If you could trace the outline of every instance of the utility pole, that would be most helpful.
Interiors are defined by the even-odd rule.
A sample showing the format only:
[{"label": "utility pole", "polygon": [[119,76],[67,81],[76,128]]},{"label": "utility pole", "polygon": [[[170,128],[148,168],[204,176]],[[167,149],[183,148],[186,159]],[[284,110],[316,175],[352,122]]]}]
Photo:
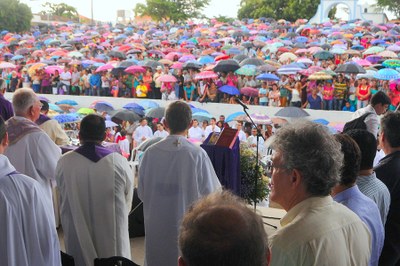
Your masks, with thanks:
[{"label": "utility pole", "polygon": [[94,25],[93,10],[93,0],[91,0],[91,25]]}]

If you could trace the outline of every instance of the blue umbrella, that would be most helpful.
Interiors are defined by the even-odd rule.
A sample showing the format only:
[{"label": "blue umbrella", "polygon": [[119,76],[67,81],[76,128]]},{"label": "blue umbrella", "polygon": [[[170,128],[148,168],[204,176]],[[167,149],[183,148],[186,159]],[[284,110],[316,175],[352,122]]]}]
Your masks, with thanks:
[{"label": "blue umbrella", "polygon": [[223,87],[218,88],[221,92],[226,93],[230,95],[240,95],[240,93],[239,91],[236,87],[228,85],[226,85],[222,86]]},{"label": "blue umbrella", "polygon": [[384,69],[380,69],[378,72],[374,74],[374,78],[381,80],[391,80],[400,79],[400,73],[397,71],[393,69],[389,68],[382,68]]},{"label": "blue umbrella", "polygon": [[139,104],[137,103],[132,102],[130,103],[129,103],[123,106],[124,109],[126,109],[130,110],[135,109],[144,110],[145,108]]},{"label": "blue umbrella", "polygon": [[213,116],[211,114],[202,112],[200,112],[192,114],[192,119],[198,119],[196,120],[201,121],[205,120],[210,121],[210,120]]},{"label": "blue umbrella", "polygon": [[80,120],[78,115],[74,114],[61,114],[53,117],[54,120],[58,121],[58,123],[67,123],[76,122]]},{"label": "blue umbrella", "polygon": [[149,100],[143,100],[138,103],[138,104],[142,106],[144,109],[148,109],[155,108],[159,107],[159,104],[157,102]]},{"label": "blue umbrella", "polygon": [[49,103],[49,109],[57,112],[61,112],[60,113],[64,111],[57,106],[57,105]]},{"label": "blue umbrella", "polygon": [[19,60],[23,58],[25,58],[21,55],[16,55],[12,57],[11,60]]},{"label": "blue umbrella", "polygon": [[94,107],[97,111],[102,112],[109,112],[114,110],[114,108],[110,103],[106,102],[97,102]]},{"label": "blue umbrella", "polygon": [[237,48],[231,48],[227,50],[227,54],[229,55],[233,54],[236,55],[241,54],[241,50]]},{"label": "blue umbrella", "polygon": [[308,38],[303,36],[298,36],[300,37],[296,37],[295,42],[302,43],[306,43],[308,40]]},{"label": "blue umbrella", "polygon": [[204,56],[200,58],[199,57],[198,62],[200,62],[202,64],[206,64],[213,63],[215,62],[214,58],[211,56]]},{"label": "blue umbrella", "polygon": [[326,120],[321,118],[322,119],[317,119],[313,120],[313,122],[324,125],[328,125],[329,123],[330,122]]},{"label": "blue umbrella", "polygon": [[192,114],[197,113],[203,112],[204,113],[210,113],[208,111],[200,108],[191,108]]},{"label": "blue umbrella", "polygon": [[235,121],[234,120],[235,118],[242,115],[245,115],[245,113],[241,111],[240,112],[236,112],[231,114],[228,116],[227,117],[225,120],[227,122]]},{"label": "blue umbrella", "polygon": [[54,104],[60,105],[58,104],[66,104],[74,106],[74,105],[78,105],[78,103],[76,101],[67,99],[66,99],[59,101]]},{"label": "blue umbrella", "polygon": [[279,81],[280,79],[279,77],[274,74],[268,73],[264,73],[259,75],[255,78],[259,80],[272,81]]},{"label": "blue umbrella", "polygon": [[360,50],[358,51],[363,50],[366,48],[364,46],[360,45],[354,45],[350,48],[353,50]]}]

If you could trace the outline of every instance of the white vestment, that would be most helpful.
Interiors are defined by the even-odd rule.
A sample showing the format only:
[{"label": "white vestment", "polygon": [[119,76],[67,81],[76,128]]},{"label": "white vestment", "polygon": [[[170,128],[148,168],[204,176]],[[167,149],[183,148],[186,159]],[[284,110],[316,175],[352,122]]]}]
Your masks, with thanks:
[{"label": "white vestment", "polygon": [[[262,137],[260,135],[258,143],[258,149],[259,154],[263,154],[265,150],[264,141]],[[251,145],[256,145],[257,143],[257,136],[250,135],[247,139],[248,144]],[[252,147],[252,148],[255,152],[257,147]]]},{"label": "white vestment", "polygon": [[243,130],[239,130],[238,137],[239,137],[239,141],[246,141],[247,139],[245,132]]},{"label": "white vestment", "polygon": [[159,137],[164,138],[168,136],[169,134],[166,130],[160,131],[158,130],[154,132],[154,137]]},{"label": "white vestment", "polygon": [[214,128],[212,125],[209,125],[209,127],[208,125],[204,131],[204,136],[206,139],[209,135],[210,134],[213,132],[221,132],[221,129],[217,126],[215,124]]},{"label": "white vestment", "polygon": [[49,209],[47,203],[47,197],[43,194],[39,183],[30,177],[15,172],[15,168],[11,164],[6,156],[0,154],[0,241],[0,265],[5,266],[37,265],[46,266],[61,265],[58,235],[54,226],[54,215],[52,209]]},{"label": "white vestment", "polygon": [[204,133],[202,128],[198,126],[196,127],[191,127],[188,132],[188,137],[194,139],[202,141],[201,140],[203,139]]},{"label": "white vestment", "polygon": [[[61,156],[61,150],[50,138],[44,131],[40,130],[41,131],[34,132],[27,134],[17,141],[16,143],[9,145],[4,154],[8,157],[13,166],[21,173],[33,178],[39,182],[41,187],[48,198],[50,206],[53,210],[52,195],[52,187],[55,186],[55,171],[57,162]],[[15,117],[19,119],[26,119],[21,117]]]},{"label": "white vestment", "polygon": [[95,258],[105,258],[113,256],[121,256],[131,259],[131,254],[128,227],[128,215],[131,207],[133,191],[132,172],[126,158],[115,152],[104,157],[96,163],[73,151],[65,154],[59,161],[56,172],[56,178],[60,193],[61,219],[64,232],[64,240],[67,253],[74,257],[76,266],[92,265]]},{"label": "white vestment", "polygon": [[149,266],[173,266],[177,265],[178,252],[178,234],[181,219],[192,203],[204,196],[216,190],[220,189],[221,186],[207,153],[201,148],[189,142],[184,136],[170,135],[165,139],[153,145],[146,150],[139,168],[139,174],[138,195],[143,202],[145,227],[146,235],[145,239],[146,247],[145,263]]},{"label": "white vestment", "polygon": [[138,145],[143,142],[142,138],[145,137],[145,139],[148,139],[153,137],[153,133],[150,127],[146,125],[147,126],[138,126],[135,131],[133,135],[133,139],[136,141],[137,145]]}]

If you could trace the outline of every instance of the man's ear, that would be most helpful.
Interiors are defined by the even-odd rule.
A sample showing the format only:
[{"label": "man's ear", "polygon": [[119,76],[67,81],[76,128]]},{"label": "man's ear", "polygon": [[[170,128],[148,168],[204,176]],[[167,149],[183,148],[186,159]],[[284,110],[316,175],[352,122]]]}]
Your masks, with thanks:
[{"label": "man's ear", "polygon": [[293,169],[292,171],[292,175],[291,179],[292,185],[294,185],[296,187],[300,186],[302,183],[302,176],[301,172],[296,169]]},{"label": "man's ear", "polygon": [[166,120],[165,118],[163,122],[164,128],[169,130],[169,126],[167,121]]},{"label": "man's ear", "polygon": [[1,143],[1,144],[4,148],[8,146],[9,142],[9,140],[8,133],[6,132]]},{"label": "man's ear", "polygon": [[183,256],[179,256],[178,261],[178,266],[186,266],[186,264],[182,257]]}]

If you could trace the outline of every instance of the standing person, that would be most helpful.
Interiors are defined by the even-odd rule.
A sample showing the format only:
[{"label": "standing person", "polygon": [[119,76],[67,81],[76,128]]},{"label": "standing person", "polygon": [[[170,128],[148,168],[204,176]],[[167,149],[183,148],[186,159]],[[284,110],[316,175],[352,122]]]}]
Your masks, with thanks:
[{"label": "standing person", "polygon": [[100,96],[109,96],[110,92],[110,82],[107,72],[103,73],[101,77],[101,81]]},{"label": "standing person", "polygon": [[128,216],[131,206],[133,191],[133,186],[130,167],[126,159],[118,153],[111,151],[100,145],[105,138],[105,119],[99,115],[91,114],[82,119],[79,136],[82,146],[73,151],[64,154],[57,164],[56,177],[60,192],[61,212],[61,217],[64,233],[66,252],[74,257],[76,265],[93,265],[93,259],[115,256],[121,256],[130,259],[131,255],[128,227]]},{"label": "standing person", "polygon": [[6,90],[6,84],[4,79],[0,79],[0,115],[5,121],[12,117],[14,114],[13,108],[11,102],[6,99],[5,99],[4,95]]},{"label": "standing person", "polygon": [[210,119],[210,125],[207,126],[204,130],[204,137],[206,138],[213,132],[217,132],[217,133],[221,132],[221,130],[216,124],[216,117],[215,119],[214,117]]},{"label": "standing person", "polygon": [[144,141],[153,137],[153,132],[151,128],[147,125],[148,123],[146,119],[144,118],[142,118],[139,122],[140,124],[135,130],[133,134],[133,138],[135,142],[134,148],[135,147],[139,145]]},{"label": "standing person", "polygon": [[356,90],[355,95],[357,99],[357,109],[359,109],[367,106],[370,98],[371,96],[371,90],[370,86],[369,86],[366,78],[362,78],[359,85],[357,86]]},{"label": "standing person", "polygon": [[170,134],[164,129],[164,125],[161,123],[157,123],[157,129],[154,133],[154,137],[159,137],[164,138],[168,136]]},{"label": "standing person", "polygon": [[54,225],[54,218],[52,210],[48,208],[46,195],[43,193],[39,183],[32,178],[28,176],[18,173],[7,157],[3,155],[8,145],[8,137],[4,120],[0,116],[0,225],[0,234],[2,239],[0,242],[0,264],[6,266],[34,265],[53,266],[61,265],[59,242],[56,229]]},{"label": "standing person", "polygon": [[[175,101],[167,107],[165,118],[165,126],[170,130],[170,135],[163,140],[149,147],[144,154],[142,161],[139,167],[139,175],[138,194],[143,202],[146,237],[145,241],[146,247],[145,264],[149,266],[156,266],[160,265],[171,266],[177,264],[178,250],[178,231],[180,222],[185,212],[189,209],[190,205],[202,197],[214,191],[219,190],[221,186],[208,156],[204,150],[188,141],[186,137],[187,131],[192,125],[191,108],[185,102]],[[157,161],[157,167],[153,166]]]},{"label": "standing person", "polygon": [[272,146],[275,152],[272,159],[271,200],[281,205],[288,212],[280,221],[282,228],[269,238],[272,257],[270,265],[367,265],[371,256],[371,240],[368,228],[355,213],[339,203],[334,202],[330,194],[331,190],[337,183],[343,159],[339,144],[322,125],[306,121],[295,123],[287,124],[276,132]]},{"label": "standing person", "polygon": [[76,95],[80,95],[80,89],[79,84],[81,76],[81,73],[78,71],[77,66],[74,66],[72,71],[71,78],[71,94]]},{"label": "standing person", "polygon": [[61,150],[39,126],[34,122],[39,118],[42,104],[32,89],[21,88],[15,92],[12,100],[15,116],[9,119],[6,123],[9,136],[9,145],[5,153],[17,171],[31,177],[39,182],[42,192],[47,199],[48,203],[47,209],[53,210],[52,201],[52,189],[55,185],[55,170],[57,162],[61,155]]},{"label": "standing person", "polygon": [[202,140],[204,136],[204,132],[202,128],[199,125],[199,123],[197,119],[193,119],[193,124],[191,128],[189,128],[188,133],[188,138],[189,138],[201,141]]},{"label": "standing person", "polygon": [[327,80],[329,81],[326,81],[324,86],[323,87],[322,95],[323,95],[324,110],[333,110],[333,101],[334,101],[333,97],[334,93],[334,89],[332,85],[332,81],[331,80]]},{"label": "standing person", "polygon": [[365,114],[370,113],[364,120],[367,128],[366,129],[370,132],[377,138],[379,129],[379,117],[377,116],[384,114],[387,110],[390,104],[390,98],[384,93],[381,91],[373,95],[371,99],[371,103],[365,107],[357,110],[353,115],[351,119],[355,119]]},{"label": "standing person", "polygon": [[155,83],[153,93],[153,99],[161,99],[161,85],[162,85],[160,81],[158,81],[158,78],[163,75],[162,71],[162,67],[161,66],[157,66],[156,69],[156,74],[155,72],[153,76],[153,80]]},{"label": "standing person", "polygon": [[92,74],[89,79],[90,87],[89,97],[90,96],[100,96],[101,77],[100,74],[95,72],[95,73]]},{"label": "standing person", "polygon": [[340,179],[339,183],[333,188],[331,194],[334,200],[344,205],[357,214],[360,218],[369,228],[371,235],[371,258],[368,265],[378,265],[379,259],[382,249],[384,241],[384,228],[377,205],[374,201],[363,194],[358,187],[356,183],[357,176],[360,168],[361,156],[361,152],[356,142],[349,136],[345,134],[336,134],[335,138],[340,144],[343,155],[344,155],[343,166],[341,170]]},{"label": "standing person", "polygon": [[380,265],[399,265],[400,261],[400,190],[400,119],[400,112],[387,113],[381,120],[381,131],[379,136],[380,144],[386,156],[380,160],[379,164],[374,170],[378,179],[379,179],[388,187],[391,197],[391,201],[386,223],[385,226],[385,241],[380,260]]},{"label": "standing person", "polygon": [[318,92],[318,88],[313,88],[310,95],[308,95],[307,100],[302,107],[302,108],[306,108],[308,104],[309,105],[309,109],[320,110],[324,109],[323,108],[323,102],[321,98],[317,93]]},{"label": "standing person", "polygon": [[259,100],[259,104],[262,106],[267,106],[268,104],[268,93],[269,89],[267,87],[267,82],[263,80],[261,88],[259,88],[259,92],[258,94]]},{"label": "standing person", "polygon": [[[291,92],[290,106],[297,107],[301,107],[301,94],[302,86],[301,81],[297,81],[294,86],[293,88],[289,85],[285,87]],[[294,83],[290,83],[288,84],[292,84]]]},{"label": "standing person", "polygon": [[338,110],[338,111],[342,110],[342,109],[344,105],[344,101],[348,96],[348,85],[342,74],[339,74],[334,84],[334,95],[333,110]]},{"label": "standing person", "polygon": [[269,106],[272,107],[279,107],[280,105],[280,92],[276,83],[273,83],[272,85],[272,89],[270,90],[268,95],[269,101]]},{"label": "standing person", "polygon": [[67,66],[65,66],[64,70],[65,71],[60,74],[60,89],[63,92],[58,94],[65,94],[63,93],[70,94],[71,94],[71,80],[72,76],[69,70],[69,67]]}]

